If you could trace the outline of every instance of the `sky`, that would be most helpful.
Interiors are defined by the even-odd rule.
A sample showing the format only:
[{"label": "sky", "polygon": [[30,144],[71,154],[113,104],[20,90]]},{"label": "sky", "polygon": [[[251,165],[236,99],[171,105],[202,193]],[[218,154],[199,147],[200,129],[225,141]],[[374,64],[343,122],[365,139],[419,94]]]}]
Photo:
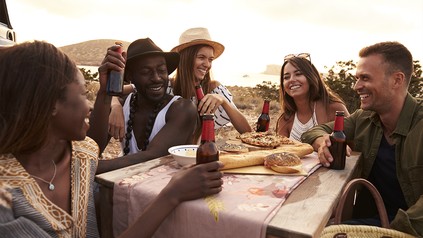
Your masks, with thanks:
[{"label": "sky", "polygon": [[268,64],[282,64],[284,56],[292,53],[296,54],[305,52],[310,53],[312,62],[319,70],[324,71],[324,66],[333,66],[338,61],[358,60],[358,51],[365,46],[384,41],[399,41],[409,49],[415,59],[423,63],[423,0],[241,0],[113,0],[6,0],[12,25],[17,34],[17,41],[42,40],[61,46],[97,39],[117,39],[131,42],[137,39],[149,37],[166,52],[178,44],[180,34],[187,29],[193,27],[205,27],[209,29],[212,39],[221,43],[225,46],[224,54],[213,62],[213,71],[215,76],[227,77],[231,75],[240,75],[263,72]]}]

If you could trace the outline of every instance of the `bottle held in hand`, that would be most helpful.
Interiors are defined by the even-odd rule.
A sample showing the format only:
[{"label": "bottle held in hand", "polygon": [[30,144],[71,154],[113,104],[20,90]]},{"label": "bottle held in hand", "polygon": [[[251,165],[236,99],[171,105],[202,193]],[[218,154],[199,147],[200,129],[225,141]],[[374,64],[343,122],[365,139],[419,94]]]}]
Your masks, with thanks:
[{"label": "bottle held in hand", "polygon": [[256,132],[264,132],[268,131],[270,122],[269,109],[270,101],[268,100],[264,100],[264,103],[261,115],[260,115],[256,124],[257,124]]},{"label": "bottle held in hand", "polygon": [[199,103],[204,97],[204,93],[202,89],[202,86],[200,85],[196,85],[195,87],[197,100],[197,104],[199,104]]},{"label": "bottle held in hand", "polygon": [[[107,87],[107,94],[111,96],[118,96],[122,95],[123,89],[123,76],[124,72],[120,71],[110,70],[108,74]],[[122,53],[122,48],[123,44],[120,42],[115,42],[116,45],[120,46],[115,51],[120,53],[121,55]]]},{"label": "bottle held in hand", "polygon": [[331,146],[329,148],[329,150],[333,158],[333,160],[330,164],[329,168],[337,170],[342,170],[345,168],[346,154],[346,147],[347,145],[346,140],[346,136],[344,133],[344,111],[336,111],[336,115],[333,134],[330,135]]},{"label": "bottle held in hand", "polygon": [[196,164],[201,164],[219,160],[219,151],[215,143],[214,124],[214,116],[210,114],[205,114],[202,118],[202,127],[201,142],[198,148],[197,147],[196,158]]}]

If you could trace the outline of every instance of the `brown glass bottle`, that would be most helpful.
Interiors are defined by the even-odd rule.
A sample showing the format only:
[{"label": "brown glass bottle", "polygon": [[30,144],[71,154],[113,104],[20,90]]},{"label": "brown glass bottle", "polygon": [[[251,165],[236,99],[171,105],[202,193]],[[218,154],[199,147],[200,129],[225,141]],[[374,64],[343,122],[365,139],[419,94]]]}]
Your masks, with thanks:
[{"label": "brown glass bottle", "polygon": [[335,120],[333,133],[330,136],[331,145],[329,148],[329,150],[332,156],[333,160],[330,164],[329,168],[337,170],[342,170],[345,168],[346,154],[346,136],[344,133],[344,111],[336,111],[336,116]]},{"label": "brown glass bottle", "polygon": [[268,100],[264,100],[264,102],[262,112],[258,119],[257,124],[256,132],[264,132],[268,131],[270,122],[269,109],[270,101]]},{"label": "brown glass bottle", "polygon": [[[107,88],[106,88],[108,96],[109,95],[114,96],[118,96],[122,95],[123,89],[123,76],[124,72],[120,71],[110,70],[108,73]],[[122,48],[123,44],[120,42],[115,42],[116,46],[121,46],[115,49],[115,51],[121,54],[122,54]]]},{"label": "brown glass bottle", "polygon": [[206,114],[202,116],[202,127],[201,142],[197,150],[196,155],[196,164],[209,163],[207,162],[218,161],[219,159],[219,151],[215,143],[214,124],[214,116],[210,114]]},{"label": "brown glass bottle", "polygon": [[204,97],[204,93],[201,85],[196,85],[195,88],[197,100],[197,108],[200,102]]},{"label": "brown glass bottle", "polygon": [[195,88],[196,92],[197,102],[198,104],[204,97],[204,93],[202,89],[202,86],[200,85],[196,85]]}]

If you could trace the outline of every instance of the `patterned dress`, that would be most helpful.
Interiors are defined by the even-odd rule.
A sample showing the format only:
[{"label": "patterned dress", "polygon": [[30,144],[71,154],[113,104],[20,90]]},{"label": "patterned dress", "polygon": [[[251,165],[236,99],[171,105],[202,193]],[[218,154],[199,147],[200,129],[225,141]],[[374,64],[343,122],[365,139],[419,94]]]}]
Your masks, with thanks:
[{"label": "patterned dress", "polygon": [[[215,123],[214,129],[216,130],[222,127],[231,122],[231,121],[226,111],[224,110],[223,106],[219,106],[214,115]],[[224,97],[231,104],[236,108],[236,106],[233,101],[233,97],[229,90],[224,86],[220,85],[214,89],[209,93],[218,94]],[[174,94],[172,86],[169,80],[169,84],[167,89],[167,93],[171,95],[175,95]],[[191,100],[195,105],[197,105],[197,101],[196,97],[192,97]]]},{"label": "patterned dress", "polygon": [[76,141],[72,142],[71,174],[71,214],[69,214],[46,198],[38,184],[26,171],[18,161],[12,154],[6,154],[0,155],[0,231],[1,237],[99,237],[97,226],[93,195],[94,185],[94,179],[98,161],[98,155],[99,151],[98,146],[91,138],[86,137],[85,141]]}]

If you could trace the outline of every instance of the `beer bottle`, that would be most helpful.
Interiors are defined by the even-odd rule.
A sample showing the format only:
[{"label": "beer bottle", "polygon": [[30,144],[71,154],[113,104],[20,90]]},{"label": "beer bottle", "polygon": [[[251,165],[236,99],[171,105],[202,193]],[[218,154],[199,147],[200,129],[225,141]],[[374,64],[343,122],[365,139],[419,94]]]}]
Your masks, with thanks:
[{"label": "beer bottle", "polygon": [[268,131],[269,127],[270,120],[269,111],[269,107],[270,101],[268,100],[264,100],[264,103],[261,115],[260,115],[256,124],[257,124],[256,132],[264,132]]},{"label": "beer bottle", "polygon": [[204,93],[202,89],[202,86],[201,85],[197,85],[195,86],[197,101],[197,106],[204,97]]},{"label": "beer bottle", "polygon": [[202,127],[201,142],[198,148],[197,147],[196,158],[196,164],[209,163],[207,162],[218,161],[219,159],[219,152],[215,143],[214,124],[214,115],[210,114],[205,114],[202,118]]},{"label": "beer bottle", "polygon": [[[123,77],[124,71],[119,71],[111,70],[108,72],[107,89],[107,94],[113,96],[119,96],[122,94],[123,90]],[[123,44],[120,42],[115,42],[115,46],[116,45],[121,47],[116,48],[115,51],[121,54],[122,52],[122,48]]]},{"label": "beer bottle", "polygon": [[331,163],[329,168],[337,170],[342,170],[345,168],[346,154],[346,136],[344,133],[344,111],[336,111],[336,116],[335,120],[333,133],[330,136],[331,145],[329,148],[329,150],[332,156],[333,160]]}]

